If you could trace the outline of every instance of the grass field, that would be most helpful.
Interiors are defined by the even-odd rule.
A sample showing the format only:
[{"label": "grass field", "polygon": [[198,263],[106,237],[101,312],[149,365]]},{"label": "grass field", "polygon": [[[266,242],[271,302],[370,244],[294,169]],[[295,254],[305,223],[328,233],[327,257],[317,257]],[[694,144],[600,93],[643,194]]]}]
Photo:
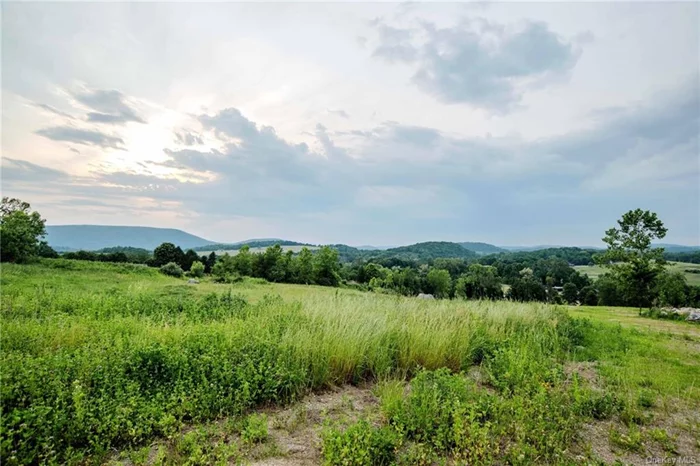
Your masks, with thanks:
[{"label": "grass field", "polygon": [[[669,270],[683,273],[690,285],[700,286],[700,264],[685,263],[677,262],[669,262],[667,268]],[[592,265],[590,266],[574,266],[575,269],[582,273],[584,273],[593,279],[595,279],[602,274],[605,273],[605,269],[597,265]],[[697,273],[687,272],[690,270],[697,270]]]},{"label": "grass field", "polygon": [[231,286],[205,281],[195,286],[145,267],[47,259],[37,265],[2,265],[2,418],[0,448],[3,464],[358,464],[564,464],[643,463],[647,457],[700,457],[700,330],[691,324],[640,318],[634,310],[473,301],[430,301],[323,287],[271,284],[249,279]]}]

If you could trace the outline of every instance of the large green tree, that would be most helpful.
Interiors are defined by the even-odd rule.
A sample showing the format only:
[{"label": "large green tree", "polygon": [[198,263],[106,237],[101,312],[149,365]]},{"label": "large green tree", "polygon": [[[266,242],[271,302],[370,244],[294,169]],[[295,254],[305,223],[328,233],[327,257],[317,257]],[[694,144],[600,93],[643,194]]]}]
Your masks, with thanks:
[{"label": "large green tree", "polygon": [[426,290],[438,298],[446,298],[450,297],[452,285],[452,281],[449,272],[443,269],[439,269],[431,268],[426,276]]},{"label": "large green tree", "polygon": [[618,226],[607,230],[603,239],[607,246],[605,253],[595,256],[596,261],[601,265],[610,269],[623,286],[625,297],[627,302],[642,309],[651,305],[654,297],[656,281],[659,275],[664,270],[665,262],[662,248],[651,248],[652,240],[665,238],[667,231],[662,221],[658,217],[656,213],[637,209],[626,212],[618,222]]},{"label": "large green tree", "polygon": [[500,299],[503,297],[502,286],[495,267],[478,264],[471,264],[468,268],[466,273],[461,276],[457,281],[455,288],[455,294],[460,297],[470,299]]},{"label": "large green tree", "polygon": [[680,272],[671,272],[665,271],[660,274],[657,283],[657,292],[659,304],[663,306],[672,306],[677,307],[684,306],[687,301],[687,293],[688,285],[685,276]]},{"label": "large green tree", "polygon": [[340,267],[338,259],[338,251],[328,246],[324,246],[314,255],[314,274],[316,283],[325,286],[338,286],[340,279],[339,273]]},{"label": "large green tree", "polygon": [[3,197],[0,207],[0,260],[4,262],[24,262],[37,253],[41,238],[46,235],[45,222],[37,211],[32,211],[29,203],[13,198]]},{"label": "large green tree", "polygon": [[298,256],[295,261],[296,265],[295,270],[296,280],[298,283],[309,284],[313,283],[314,279],[313,262],[313,254],[307,247],[303,247],[300,251]]},{"label": "large green tree", "polygon": [[250,247],[247,245],[243,245],[238,252],[234,257],[235,270],[242,276],[253,276],[253,255],[250,251]]},{"label": "large green tree", "polygon": [[166,242],[155,248],[153,255],[153,266],[159,267],[172,262],[181,265],[184,263],[185,255],[181,248],[172,243]]}]

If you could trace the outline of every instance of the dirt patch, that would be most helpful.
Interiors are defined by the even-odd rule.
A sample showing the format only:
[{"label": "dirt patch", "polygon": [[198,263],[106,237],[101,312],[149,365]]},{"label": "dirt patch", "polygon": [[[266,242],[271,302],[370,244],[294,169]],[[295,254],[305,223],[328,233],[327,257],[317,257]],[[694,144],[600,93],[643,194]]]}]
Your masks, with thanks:
[{"label": "dirt patch", "polygon": [[672,414],[655,412],[654,419],[649,425],[639,426],[628,426],[617,420],[612,420],[589,423],[582,426],[580,433],[581,445],[587,457],[609,464],[623,463],[632,465],[647,464],[665,458],[666,464],[672,464],[673,459],[686,458],[698,458],[700,454],[700,439],[698,429],[700,425],[700,414],[690,409],[684,409]]},{"label": "dirt patch", "polygon": [[269,421],[268,425],[269,435],[279,449],[280,456],[263,459],[249,464],[260,466],[297,466],[318,465],[322,463],[321,450],[321,432],[325,422],[351,423],[364,416],[370,418],[377,415],[379,403],[377,398],[372,393],[369,387],[361,387],[346,386],[323,393],[311,395],[294,405],[282,410],[268,410]]},{"label": "dirt patch", "polygon": [[569,362],[564,365],[564,371],[568,380],[572,380],[576,376],[577,376],[588,384],[591,388],[598,389],[602,389],[602,382],[598,373],[596,362]]}]

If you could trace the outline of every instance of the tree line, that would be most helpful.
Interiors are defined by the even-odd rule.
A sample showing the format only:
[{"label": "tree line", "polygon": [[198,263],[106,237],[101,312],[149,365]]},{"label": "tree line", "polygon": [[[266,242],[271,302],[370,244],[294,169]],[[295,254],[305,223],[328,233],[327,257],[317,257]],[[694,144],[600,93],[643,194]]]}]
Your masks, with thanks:
[{"label": "tree line", "polygon": [[[97,252],[81,251],[63,253],[63,258],[107,262],[133,262],[159,268],[168,275],[181,276],[186,272],[193,276],[211,275],[219,282],[234,282],[243,277],[255,277],[273,282],[343,286],[409,296],[425,293],[441,298],[494,299],[648,308],[654,306],[685,306],[700,307],[700,287],[689,285],[682,273],[667,271],[664,251],[651,245],[652,240],[664,238],[667,230],[654,213],[637,209],[622,215],[617,227],[607,230],[603,241],[608,245],[605,251],[562,248],[476,257],[474,253],[460,251],[461,257],[429,257],[435,251],[439,256],[453,253],[455,243],[431,242],[397,249],[396,256],[384,251],[377,255],[356,257],[352,262],[340,262],[345,251],[330,245],[313,251],[305,246],[297,253],[283,250],[280,244],[271,245],[263,252],[255,253],[246,245],[240,247],[236,255],[200,255],[192,249],[185,251],[171,243],[163,243],[151,253],[145,249],[122,247],[108,248]],[[24,262],[36,257],[60,257],[45,241],[45,220],[24,201],[4,197],[0,209],[1,261],[6,262]],[[592,262],[605,267],[607,272],[594,281],[571,266]],[[672,257],[696,257],[693,253],[673,253]]]}]

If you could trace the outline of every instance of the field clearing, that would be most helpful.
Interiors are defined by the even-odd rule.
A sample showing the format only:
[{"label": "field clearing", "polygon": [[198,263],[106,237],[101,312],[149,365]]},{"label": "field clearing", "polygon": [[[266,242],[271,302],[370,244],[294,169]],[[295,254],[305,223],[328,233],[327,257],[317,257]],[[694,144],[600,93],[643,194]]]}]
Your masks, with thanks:
[{"label": "field clearing", "polygon": [[[677,262],[668,262],[667,269],[671,271],[679,272],[683,273],[689,285],[700,286],[700,264],[685,263]],[[604,268],[598,265],[585,265],[583,266],[574,266],[574,269],[589,276],[591,279],[596,279],[606,271]],[[687,270],[697,270],[698,273],[687,272]]]},{"label": "field clearing", "polygon": [[2,265],[2,391],[3,419],[0,441],[3,464],[94,463],[147,464],[380,464],[379,458],[394,458],[386,464],[421,464],[420,457],[466,464],[581,464],[621,461],[638,465],[647,457],[700,455],[700,331],[688,323],[645,319],[626,308],[565,307],[497,301],[426,300],[325,287],[267,283],[253,278],[231,285],[203,281],[195,286],[142,266],[59,260],[30,265]]},{"label": "field clearing", "polygon": [[[210,253],[214,251],[217,256],[221,255],[228,254],[232,256],[237,254],[239,250],[238,249],[234,250],[214,250],[196,251],[199,256],[212,254]],[[320,248],[316,246],[304,246],[292,245],[294,246],[280,246],[284,252],[289,251],[296,253],[300,252],[304,247],[306,247],[310,250],[316,250]],[[267,248],[265,247],[254,247],[249,249],[251,253],[264,253]]]}]

